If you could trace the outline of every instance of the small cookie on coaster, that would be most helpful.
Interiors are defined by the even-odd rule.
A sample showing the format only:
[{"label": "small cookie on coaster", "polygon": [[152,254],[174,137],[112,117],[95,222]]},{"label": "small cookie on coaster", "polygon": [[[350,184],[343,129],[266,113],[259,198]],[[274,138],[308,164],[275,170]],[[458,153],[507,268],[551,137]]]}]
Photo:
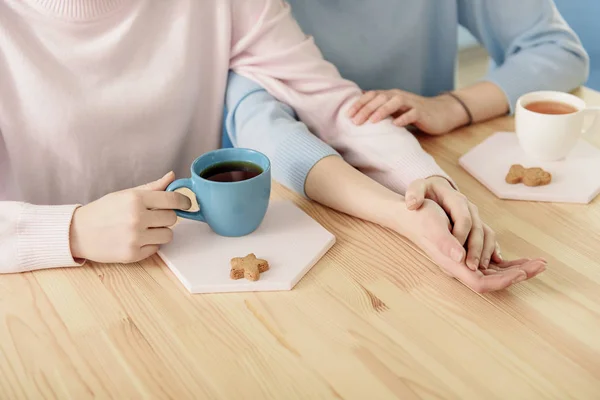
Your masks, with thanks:
[{"label": "small cookie on coaster", "polygon": [[244,257],[236,257],[231,260],[231,265],[230,278],[234,280],[245,278],[251,281],[255,281],[259,280],[260,274],[269,270],[269,263],[265,260],[256,258],[255,254],[251,253]]},{"label": "small cookie on coaster", "polygon": [[552,179],[552,177],[550,173],[540,168],[530,168],[525,171],[525,174],[522,181],[527,186],[533,187],[546,185],[550,183]]},{"label": "small cookie on coaster", "polygon": [[522,165],[518,164],[516,164],[511,166],[509,171],[505,179],[507,183],[512,184],[516,184],[521,182],[525,174],[525,169]]},{"label": "small cookie on coaster", "polygon": [[519,164],[511,165],[509,172],[506,176],[505,181],[510,184],[516,184],[521,183],[531,187],[547,185],[551,182],[552,178],[551,174],[538,167],[530,168],[525,168]]}]

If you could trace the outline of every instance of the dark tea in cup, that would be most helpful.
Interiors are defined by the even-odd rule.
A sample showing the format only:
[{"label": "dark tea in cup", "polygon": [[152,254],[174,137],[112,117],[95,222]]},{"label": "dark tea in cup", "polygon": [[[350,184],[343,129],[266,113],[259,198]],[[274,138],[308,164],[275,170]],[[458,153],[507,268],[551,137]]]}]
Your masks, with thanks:
[{"label": "dark tea in cup", "polygon": [[251,179],[263,173],[263,169],[259,166],[250,162],[242,161],[226,161],[214,164],[205,169],[200,173],[200,177],[207,180],[217,182],[237,182]]}]

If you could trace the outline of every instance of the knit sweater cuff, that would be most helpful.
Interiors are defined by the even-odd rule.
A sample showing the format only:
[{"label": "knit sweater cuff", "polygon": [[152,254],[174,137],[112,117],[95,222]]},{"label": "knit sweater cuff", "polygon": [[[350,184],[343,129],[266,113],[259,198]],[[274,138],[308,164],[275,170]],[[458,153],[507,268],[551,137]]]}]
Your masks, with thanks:
[{"label": "knit sweater cuff", "polygon": [[329,156],[340,156],[337,152],[305,129],[299,129],[283,135],[283,140],[278,145],[273,155],[274,174],[273,178],[288,187],[297,193],[306,196],[305,189],[306,180],[313,167],[321,160]]},{"label": "knit sweater cuff", "polygon": [[50,206],[37,206],[28,204],[22,209],[17,228],[17,244],[19,264],[23,271],[35,270],[58,267],[82,266],[84,260],[77,261],[72,258],[70,247],[70,228],[73,214],[78,205]]},{"label": "knit sweater cuff", "polygon": [[377,172],[368,174],[380,183],[392,190],[400,194],[405,195],[409,185],[415,180],[424,179],[437,176],[445,178],[451,184],[454,189],[458,190],[457,184],[435,161],[431,156],[422,152],[404,154],[401,160],[397,161],[391,170],[383,172]]}]

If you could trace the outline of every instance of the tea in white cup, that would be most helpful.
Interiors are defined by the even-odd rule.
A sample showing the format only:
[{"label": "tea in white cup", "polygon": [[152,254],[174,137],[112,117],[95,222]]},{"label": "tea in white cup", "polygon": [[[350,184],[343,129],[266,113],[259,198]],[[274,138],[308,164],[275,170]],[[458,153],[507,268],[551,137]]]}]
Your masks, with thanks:
[{"label": "tea in white cup", "polygon": [[[549,91],[527,93],[517,101],[515,116],[516,132],[520,145],[528,156],[543,161],[557,161],[565,158],[574,147],[581,135],[600,125],[600,107],[588,108],[583,100],[568,93]],[[592,115],[594,120],[589,128],[584,131],[585,116]]]}]

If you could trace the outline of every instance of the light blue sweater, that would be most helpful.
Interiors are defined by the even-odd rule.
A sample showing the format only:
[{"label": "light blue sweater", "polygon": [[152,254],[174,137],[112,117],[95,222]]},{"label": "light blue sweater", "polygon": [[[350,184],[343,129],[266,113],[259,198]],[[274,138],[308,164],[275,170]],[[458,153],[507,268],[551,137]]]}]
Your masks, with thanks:
[{"label": "light blue sweater", "polygon": [[[427,96],[432,96],[453,89],[457,50],[457,28],[459,24],[465,27],[486,47],[494,63],[484,80],[497,84],[505,93],[512,112],[518,97],[527,92],[538,90],[572,90],[586,81],[589,67],[588,57],[576,35],[565,23],[550,0],[288,0],[302,29],[314,37],[325,58],[337,66],[344,77],[355,82],[364,90],[397,88]],[[272,158],[274,178],[299,193],[304,193],[304,182],[312,166],[325,156],[336,154],[335,150],[324,144],[296,119],[293,110],[276,100],[255,83],[231,73],[227,91],[224,145],[255,148]]]}]

